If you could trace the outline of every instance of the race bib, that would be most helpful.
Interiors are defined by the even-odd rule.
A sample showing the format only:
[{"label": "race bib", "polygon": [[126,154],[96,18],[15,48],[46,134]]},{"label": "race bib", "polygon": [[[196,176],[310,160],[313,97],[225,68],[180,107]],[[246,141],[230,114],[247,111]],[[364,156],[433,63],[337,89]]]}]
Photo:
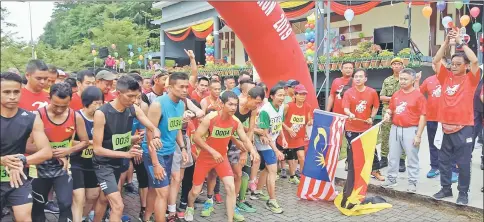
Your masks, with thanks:
[{"label": "race bib", "polygon": [[88,159],[93,157],[93,150],[92,146],[89,146],[89,147],[83,150],[81,156],[83,158],[84,158]]},{"label": "race bib", "polygon": [[273,127],[272,125],[271,133],[274,134],[280,132],[282,129],[282,123],[280,122],[276,123],[274,123]]},{"label": "race bib", "polygon": [[171,131],[176,130],[180,130],[182,127],[182,117],[170,117],[172,118],[168,118],[168,130]]},{"label": "race bib", "polygon": [[290,122],[293,124],[298,124],[302,125],[305,124],[305,116],[296,115],[292,115]]},{"label": "race bib", "polygon": [[220,128],[215,126],[212,131],[211,136],[211,137],[216,138],[226,138],[231,136],[232,128],[233,127],[225,128]]},{"label": "race bib", "polygon": [[53,149],[64,148],[69,148],[71,144],[70,140],[64,140],[66,141],[58,142],[50,142],[50,144]]},{"label": "race bib", "polygon": [[32,178],[38,178],[38,174],[37,169],[35,165],[30,165],[29,168],[29,176]]},{"label": "race bib", "polygon": [[0,166],[0,182],[9,182],[10,180],[9,174],[7,172],[4,166]]},{"label": "race bib", "polygon": [[124,148],[131,146],[131,132],[126,132],[128,133],[120,134],[116,134],[112,135],[112,140],[113,150],[116,150]]}]

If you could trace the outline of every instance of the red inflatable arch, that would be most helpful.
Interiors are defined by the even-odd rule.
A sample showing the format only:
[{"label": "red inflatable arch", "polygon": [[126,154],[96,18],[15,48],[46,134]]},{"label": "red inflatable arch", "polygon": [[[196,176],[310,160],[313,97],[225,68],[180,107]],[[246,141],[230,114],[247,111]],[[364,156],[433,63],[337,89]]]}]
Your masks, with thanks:
[{"label": "red inflatable arch", "polygon": [[307,88],[308,92],[307,101],[315,108],[319,108],[315,91],[304,56],[297,41],[288,19],[282,9],[276,1],[246,1],[242,2],[228,1],[208,1],[218,12],[224,20],[232,29],[240,39],[259,74],[262,81],[271,87],[281,80],[296,79]]}]

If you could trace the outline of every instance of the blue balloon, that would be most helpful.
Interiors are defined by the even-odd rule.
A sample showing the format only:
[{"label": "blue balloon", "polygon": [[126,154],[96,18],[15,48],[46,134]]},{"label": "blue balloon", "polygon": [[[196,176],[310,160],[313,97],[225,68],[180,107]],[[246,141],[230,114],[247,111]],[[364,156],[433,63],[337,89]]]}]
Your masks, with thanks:
[{"label": "blue balloon", "polygon": [[470,0],[463,0],[464,5],[465,4],[469,4],[470,2]]},{"label": "blue balloon", "polygon": [[304,31],[307,33],[309,33],[313,30],[309,28],[308,28]]},{"label": "blue balloon", "polygon": [[139,52],[143,51],[142,50],[141,46],[140,48],[139,46],[137,50],[139,51],[137,52]]},{"label": "blue balloon", "polygon": [[210,49],[207,47],[206,49],[205,47],[205,51],[208,52]]},{"label": "blue balloon", "polygon": [[132,47],[132,44],[129,44],[128,47],[130,49],[132,49],[133,45]]},{"label": "blue balloon", "polygon": [[141,65],[142,63],[142,61],[138,61],[138,65]]},{"label": "blue balloon", "polygon": [[315,41],[315,39],[313,38],[309,40],[311,41],[309,42],[314,43]]},{"label": "blue balloon", "polygon": [[304,32],[305,37],[308,38],[309,34],[307,31],[305,34]]}]

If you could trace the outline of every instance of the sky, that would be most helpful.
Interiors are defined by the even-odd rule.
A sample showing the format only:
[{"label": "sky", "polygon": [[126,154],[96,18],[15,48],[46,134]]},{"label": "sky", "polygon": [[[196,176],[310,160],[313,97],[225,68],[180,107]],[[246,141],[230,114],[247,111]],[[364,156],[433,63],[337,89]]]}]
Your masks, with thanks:
[{"label": "sky", "polygon": [[[31,36],[30,33],[29,7],[27,2],[7,1],[2,1],[1,4],[2,7],[7,9],[11,13],[7,16],[6,21],[17,25],[17,27],[6,29],[13,32],[17,32],[16,36],[22,38],[23,41],[30,41]],[[32,25],[32,32],[34,41],[37,41],[39,37],[43,34],[43,29],[46,24],[50,21],[51,17],[54,7],[54,1],[31,1]],[[5,27],[1,27],[2,29]]]}]

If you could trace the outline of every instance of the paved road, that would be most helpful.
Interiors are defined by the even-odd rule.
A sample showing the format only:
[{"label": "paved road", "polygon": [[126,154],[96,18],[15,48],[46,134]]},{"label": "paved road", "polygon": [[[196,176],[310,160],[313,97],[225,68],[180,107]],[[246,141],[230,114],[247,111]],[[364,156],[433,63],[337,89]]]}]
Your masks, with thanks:
[{"label": "paved road", "polygon": [[[255,200],[250,202],[259,210],[255,213],[249,214],[245,212],[246,221],[467,221],[482,221],[482,214],[473,214],[461,212],[455,208],[449,209],[426,203],[421,203],[384,197],[393,207],[373,214],[355,217],[347,217],[341,214],[333,204],[328,202],[312,202],[300,200],[295,195],[297,187],[287,182],[287,180],[279,179],[277,182],[277,195],[280,204],[284,209],[284,214],[274,214],[264,208],[264,202]],[[132,221],[139,221],[136,219],[140,208],[137,194],[125,193],[124,198],[125,208],[124,212],[130,216]],[[209,218],[203,218],[199,216],[202,205],[198,203],[197,207],[195,221],[205,222],[206,221],[226,221],[225,208],[224,204],[219,204],[215,206],[215,213]],[[52,215],[48,215],[49,221],[57,221],[56,217]],[[11,221],[10,216],[1,220],[4,221]]]}]

